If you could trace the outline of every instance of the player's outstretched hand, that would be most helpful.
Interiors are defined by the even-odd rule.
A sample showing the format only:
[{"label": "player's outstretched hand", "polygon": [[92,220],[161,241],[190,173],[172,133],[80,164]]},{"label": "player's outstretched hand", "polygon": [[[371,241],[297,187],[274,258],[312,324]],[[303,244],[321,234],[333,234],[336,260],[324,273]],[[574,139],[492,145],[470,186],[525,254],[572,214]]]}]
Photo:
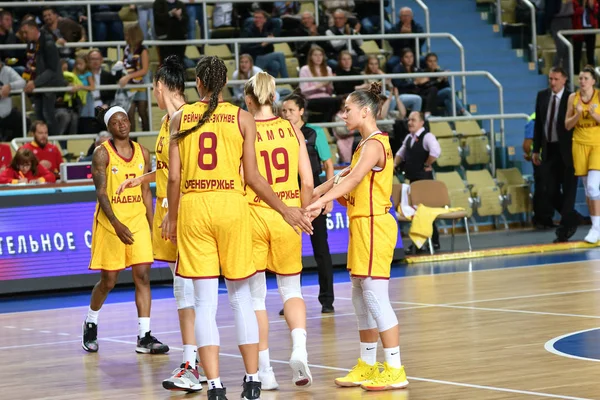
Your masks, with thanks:
[{"label": "player's outstretched hand", "polygon": [[133,235],[127,226],[121,223],[120,221],[116,220],[112,225],[115,230],[115,232],[119,238],[124,244],[129,245],[133,244],[134,240]]},{"label": "player's outstretched hand", "polygon": [[312,235],[313,229],[310,218],[306,214],[306,210],[296,207],[287,207],[286,211],[282,214],[285,221],[290,225],[299,233],[298,228],[302,231],[308,234]]},{"label": "player's outstretched hand", "polygon": [[141,182],[141,177],[137,177],[135,178],[131,178],[127,179],[119,185],[119,186],[116,192],[117,195],[120,195],[125,189],[137,187],[137,186],[141,185],[142,181]]}]

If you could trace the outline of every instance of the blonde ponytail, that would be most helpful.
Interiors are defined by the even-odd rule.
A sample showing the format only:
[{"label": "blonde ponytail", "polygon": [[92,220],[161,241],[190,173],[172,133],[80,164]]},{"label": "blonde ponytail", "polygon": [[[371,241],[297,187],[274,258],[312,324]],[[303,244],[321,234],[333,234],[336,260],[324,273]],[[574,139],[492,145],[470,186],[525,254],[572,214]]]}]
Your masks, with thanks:
[{"label": "blonde ponytail", "polygon": [[276,90],[275,79],[269,74],[263,71],[251,77],[246,83],[244,87],[244,93],[253,97],[260,106],[273,104],[275,97]]}]

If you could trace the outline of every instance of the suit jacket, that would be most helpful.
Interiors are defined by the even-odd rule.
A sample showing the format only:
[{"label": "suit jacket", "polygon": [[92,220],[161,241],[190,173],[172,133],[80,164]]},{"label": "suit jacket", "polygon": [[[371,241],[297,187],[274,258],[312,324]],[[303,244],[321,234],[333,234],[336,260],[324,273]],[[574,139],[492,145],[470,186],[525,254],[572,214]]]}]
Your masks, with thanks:
[{"label": "suit jacket", "polygon": [[[572,144],[573,130],[567,130],[565,127],[565,121],[567,110],[568,99],[571,93],[565,86],[559,105],[556,118],[556,129],[558,137],[559,145],[563,161],[567,167],[573,167],[572,148]],[[534,130],[533,152],[538,153],[542,152],[542,159],[543,154],[546,150],[547,140],[545,129],[545,125],[548,114],[548,110],[552,94],[551,89],[546,89],[538,92],[536,103],[536,116]]]},{"label": "suit jacket", "polygon": [[34,80],[35,87],[57,87],[66,86],[63,76],[60,60],[59,53],[52,36],[44,31],[40,31],[39,44],[39,49],[36,54],[36,68],[37,74]]}]

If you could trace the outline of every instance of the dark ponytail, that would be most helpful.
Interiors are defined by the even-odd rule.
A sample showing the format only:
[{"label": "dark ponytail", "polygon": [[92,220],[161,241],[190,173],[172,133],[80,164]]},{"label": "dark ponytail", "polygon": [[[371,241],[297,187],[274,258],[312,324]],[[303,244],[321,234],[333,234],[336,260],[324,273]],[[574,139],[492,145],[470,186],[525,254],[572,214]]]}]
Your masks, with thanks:
[{"label": "dark ponytail", "polygon": [[358,90],[353,92],[349,96],[353,102],[357,104],[360,108],[364,107],[368,107],[371,111],[374,118],[377,118],[378,110],[382,102],[382,95],[381,97],[382,88],[381,81],[371,82],[370,88],[367,90]]},{"label": "dark ponytail", "polygon": [[96,118],[99,123],[101,127],[103,127],[107,129],[107,127],[104,121],[104,117],[108,109],[103,108],[103,107],[98,106],[96,107],[95,108],[95,114]]},{"label": "dark ponytail", "polygon": [[185,70],[182,62],[176,55],[171,55],[166,58],[156,72],[154,76],[154,82],[162,82],[169,90],[178,94],[183,97],[185,92]]},{"label": "dark ponytail", "polygon": [[206,90],[211,94],[209,100],[207,109],[194,127],[178,132],[172,136],[172,140],[179,141],[203,126],[211,117],[218,105],[219,96],[226,84],[227,78],[227,69],[223,61],[217,57],[213,56],[203,56],[198,62],[196,69],[196,75]]},{"label": "dark ponytail", "polygon": [[306,109],[306,99],[299,88],[295,88],[294,91],[283,99],[283,102],[288,101],[292,101],[297,105],[299,109]]}]

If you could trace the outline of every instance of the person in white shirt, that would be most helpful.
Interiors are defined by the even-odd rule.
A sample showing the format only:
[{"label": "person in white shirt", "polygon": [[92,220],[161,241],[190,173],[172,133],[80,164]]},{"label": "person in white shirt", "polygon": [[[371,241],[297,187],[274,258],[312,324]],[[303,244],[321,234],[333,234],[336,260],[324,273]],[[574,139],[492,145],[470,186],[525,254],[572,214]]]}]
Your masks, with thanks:
[{"label": "person in white shirt", "polygon": [[16,137],[22,136],[23,127],[22,124],[22,114],[18,109],[14,108],[11,100],[10,93],[13,90],[24,89],[26,82],[14,69],[0,61],[0,141],[9,141]]}]

